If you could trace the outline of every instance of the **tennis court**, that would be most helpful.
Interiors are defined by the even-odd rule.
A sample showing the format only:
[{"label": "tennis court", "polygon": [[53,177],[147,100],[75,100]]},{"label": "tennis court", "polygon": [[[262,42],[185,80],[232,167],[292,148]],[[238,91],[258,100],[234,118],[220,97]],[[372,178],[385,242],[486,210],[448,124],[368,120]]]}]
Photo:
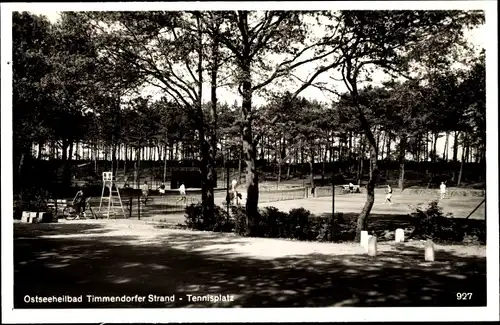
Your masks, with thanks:
[{"label": "tennis court", "polygon": [[[261,190],[259,194],[259,208],[273,206],[285,212],[295,208],[304,208],[316,215],[332,214],[332,189],[324,187],[316,188],[316,197],[312,197],[305,188],[298,187],[279,190]],[[190,204],[201,202],[201,193],[197,191],[188,191],[186,201],[180,200],[180,196],[176,194],[157,196],[152,196],[145,206],[141,202],[139,214],[138,209],[139,203],[137,198],[132,198],[132,212],[129,208],[129,198],[124,198],[123,201],[126,218],[166,222],[171,223],[183,223],[185,207]],[[372,214],[389,215],[405,215],[413,211],[412,207],[422,204],[426,205],[438,198],[438,193],[433,194],[420,194],[394,193],[392,205],[384,204],[385,195],[383,189],[377,189],[374,204],[371,211]],[[452,213],[454,217],[466,218],[485,198],[480,196],[451,196],[439,201],[444,213]],[[335,188],[335,211],[346,213],[360,213],[366,200],[366,193],[350,194],[341,194],[341,188]],[[483,203],[470,217],[471,219],[485,220],[486,207]],[[222,206],[226,198],[226,191],[215,191],[214,198],[217,205]],[[99,206],[99,198],[93,198],[91,202],[92,207],[97,211]],[[242,193],[244,200],[246,193]],[[246,203],[243,199],[240,204]],[[106,206],[102,210],[106,212]]]}]

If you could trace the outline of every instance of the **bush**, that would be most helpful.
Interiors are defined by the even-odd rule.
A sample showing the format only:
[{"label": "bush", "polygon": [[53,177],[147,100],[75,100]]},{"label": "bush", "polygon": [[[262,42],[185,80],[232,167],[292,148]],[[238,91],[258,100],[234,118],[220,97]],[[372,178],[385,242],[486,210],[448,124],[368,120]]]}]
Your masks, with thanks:
[{"label": "bush", "polygon": [[463,241],[462,241],[464,245],[479,245],[482,243],[477,235],[471,235],[467,234],[465,235],[464,236]]},{"label": "bush", "polygon": [[422,206],[417,206],[412,214],[413,220],[414,230],[411,236],[412,238],[423,239],[429,239],[447,241],[462,241],[464,237],[464,230],[460,223],[451,217],[445,217],[443,213],[442,208],[438,205],[438,201],[432,201],[426,208],[422,208]]},{"label": "bush", "polygon": [[288,231],[286,234],[288,238],[298,239],[300,240],[304,240],[308,239],[308,235],[310,223],[309,221],[311,216],[311,212],[303,208],[299,208],[297,209],[293,209],[289,212],[287,217]]},{"label": "bush", "polygon": [[185,210],[185,222],[188,227],[194,229],[200,230],[204,230],[203,221],[202,211],[202,207],[201,203],[194,203],[196,204],[191,204],[186,207]]},{"label": "bush", "polygon": [[302,208],[296,209],[292,209],[289,213],[283,212],[274,207],[267,207],[260,211],[260,221],[259,226],[260,232],[260,236],[268,238],[284,238],[304,240],[309,239],[308,235],[310,222],[309,221],[311,214],[309,211]]},{"label": "bush", "polygon": [[260,236],[268,238],[285,238],[287,231],[285,228],[287,223],[286,220],[287,214],[281,211],[275,207],[267,207],[260,211],[260,220],[259,224]]},{"label": "bush", "polygon": [[246,213],[246,208],[243,206],[231,206],[231,219],[234,225],[234,232],[240,235],[245,235],[246,233],[247,226]]},{"label": "bush", "polygon": [[[301,240],[328,241],[332,241],[332,217],[318,217],[311,214],[311,212],[303,208],[293,209],[288,213],[280,211],[275,207],[267,207],[258,211],[260,216],[258,237],[271,238],[284,238]],[[247,218],[245,206],[231,206],[231,214],[228,222],[227,213],[220,207],[216,206],[214,216],[209,222],[203,223],[202,208],[200,203],[189,205],[186,209],[185,222],[188,227],[192,229],[225,232],[231,231],[242,236],[246,235],[247,225]],[[351,222],[343,222],[343,214],[338,212],[335,216],[335,240],[348,240],[354,238],[356,226],[356,220],[352,218]]]},{"label": "bush", "polygon": [[331,217],[311,217],[309,220],[309,228],[308,239],[313,240],[319,241],[321,242],[329,240],[330,232],[330,223]]},{"label": "bush", "polygon": [[22,211],[31,211],[35,212],[42,211],[46,211],[47,207],[47,200],[49,197],[48,191],[41,189],[31,189],[23,191],[22,194],[14,195],[13,206],[14,213],[13,215],[14,219],[22,219]]},{"label": "bush", "polygon": [[202,203],[196,203],[190,205],[186,207],[185,212],[185,222],[188,227],[193,229],[200,230],[222,232],[229,232],[233,231],[234,227],[234,222],[228,218],[227,212],[221,207],[216,205],[214,208],[214,213],[209,220],[204,220],[204,217],[202,213]]},{"label": "bush", "polygon": [[486,223],[475,220],[468,220],[464,226],[463,230],[464,234],[463,243],[466,244],[475,244],[473,245],[481,244],[486,245]]}]

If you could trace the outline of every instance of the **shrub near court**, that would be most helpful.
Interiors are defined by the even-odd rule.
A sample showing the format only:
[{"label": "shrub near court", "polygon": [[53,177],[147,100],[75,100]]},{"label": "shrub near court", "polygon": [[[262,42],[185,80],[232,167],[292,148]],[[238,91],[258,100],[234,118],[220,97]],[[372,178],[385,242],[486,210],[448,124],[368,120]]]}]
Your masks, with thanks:
[{"label": "shrub near court", "polygon": [[[283,238],[296,240],[317,241],[354,241],[357,222],[356,215],[348,216],[341,213],[335,213],[335,220],[330,216],[316,216],[304,208],[292,209],[288,213],[281,211],[275,207],[267,207],[259,210],[260,218],[260,232],[257,237],[272,238]],[[419,206],[414,208],[414,212],[410,214],[410,221],[406,229],[410,232],[409,238],[418,240],[423,239],[432,239],[436,242],[448,243],[485,244],[486,238],[485,223],[480,220],[466,220],[444,215],[441,207],[439,207],[437,201],[433,201],[427,207]],[[246,214],[244,206],[232,206],[230,216],[224,208],[216,206],[213,217],[208,220],[203,220],[201,203],[189,205],[185,211],[185,222],[188,228],[199,230],[222,232],[233,232],[240,235],[246,235]],[[374,233],[378,236],[388,229],[373,229]]]},{"label": "shrub near court", "polygon": [[[307,210],[302,208],[290,210],[288,213],[281,211],[274,207],[267,207],[259,210],[260,218],[260,230],[259,237],[270,238],[284,238],[300,240],[307,240],[322,241],[327,240],[331,228],[332,222],[331,217],[317,217],[313,215]],[[230,215],[229,217],[223,208],[216,206],[214,216],[209,220],[203,221],[201,203],[189,205],[185,211],[185,223],[190,229],[229,232],[233,232],[244,236],[246,229],[246,215],[245,208],[241,206],[232,206]],[[336,214],[338,220],[342,214]]]},{"label": "shrub near court", "polygon": [[469,220],[458,218],[453,218],[451,214],[444,215],[442,207],[438,206],[438,201],[431,201],[426,208],[421,205],[417,206],[411,214],[412,218],[412,223],[414,228],[410,237],[416,239],[431,239],[444,242],[462,242],[468,244],[486,243],[486,228],[481,226],[482,221],[474,220]]}]

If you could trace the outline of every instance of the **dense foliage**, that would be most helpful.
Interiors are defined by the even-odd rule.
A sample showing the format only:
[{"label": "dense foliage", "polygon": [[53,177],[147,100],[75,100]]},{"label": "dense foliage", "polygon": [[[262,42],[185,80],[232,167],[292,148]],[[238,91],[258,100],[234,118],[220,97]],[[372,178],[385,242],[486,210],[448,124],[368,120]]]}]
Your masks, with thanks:
[{"label": "dense foliage", "polygon": [[[259,232],[254,237],[290,239],[308,241],[354,241],[356,234],[356,218],[339,214],[335,214],[335,221],[329,216],[316,216],[304,208],[291,209],[288,213],[281,211],[274,207],[267,207],[259,210],[260,217]],[[437,243],[485,244],[486,240],[485,226],[483,221],[473,220],[456,219],[449,215],[445,216],[435,200],[427,206],[416,206],[410,216],[409,223],[404,228],[408,235],[407,240],[422,240],[431,239]],[[198,230],[220,232],[233,232],[241,236],[246,236],[246,212],[243,206],[232,206],[229,216],[224,208],[216,206],[216,212],[209,222],[204,223],[201,204],[192,204],[185,209],[185,223],[188,228]],[[394,228],[391,235],[387,236],[388,229],[383,227],[379,229],[373,229],[371,233],[377,236],[379,241],[394,240]]]},{"label": "dense foliage", "polygon": [[[485,163],[485,55],[473,52],[465,40],[464,31],[484,22],[484,13],[465,11],[325,11],[312,12],[278,11],[163,12],[145,11],[141,12],[62,12],[59,22],[51,23],[42,16],[16,12],[13,16],[13,112],[15,184],[16,193],[32,186],[34,159],[61,159],[63,168],[60,174],[63,185],[68,187],[72,174],[70,160],[111,160],[112,171],[118,171],[119,162],[123,161],[123,175],[132,163],[137,182],[142,160],[149,159],[168,161],[192,160],[200,170],[204,221],[216,213],[213,196],[217,177],[215,167],[228,160],[240,160],[240,170],[245,168],[247,234],[258,234],[270,221],[258,211],[259,189],[259,161],[273,162],[277,167],[278,180],[291,176],[281,168],[296,162],[309,164],[310,185],[314,187],[314,165],[321,162],[323,178],[327,163],[341,161],[361,179],[364,168],[369,167],[367,199],[357,226],[358,234],[364,228],[374,200],[373,188],[381,176],[377,161],[397,161],[400,169],[399,188],[404,189],[405,161],[453,161]],[[300,97],[301,91],[313,86],[331,95],[331,101],[326,103]],[[453,156],[437,157],[436,142],[443,134],[449,147],[448,137],[453,136]],[[219,100],[217,91],[224,86],[238,93],[241,103],[229,104]],[[378,85],[371,81],[376,71],[391,77],[390,81]],[[163,96],[151,97],[144,93],[145,86],[158,88]],[[460,185],[463,166],[456,164],[453,178]],[[312,72],[304,79],[295,73],[302,68]],[[339,82],[323,82],[325,76],[341,82],[345,91],[338,91]],[[267,100],[265,105],[254,105],[257,94]],[[205,93],[206,84],[210,87],[209,97]],[[363,166],[364,159],[369,159],[369,166]],[[317,36],[318,27],[325,32]]]}]

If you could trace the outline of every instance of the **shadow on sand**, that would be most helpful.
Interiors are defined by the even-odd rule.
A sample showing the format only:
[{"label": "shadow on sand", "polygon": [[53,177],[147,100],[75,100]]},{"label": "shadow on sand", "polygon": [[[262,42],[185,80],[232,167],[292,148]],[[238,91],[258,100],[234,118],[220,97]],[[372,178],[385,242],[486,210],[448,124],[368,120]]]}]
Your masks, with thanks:
[{"label": "shadow on sand", "polygon": [[[437,263],[424,263],[421,249],[404,246],[396,252],[381,252],[375,259],[364,255],[331,255],[315,254],[272,259],[260,259],[238,255],[227,245],[250,245],[248,241],[233,235],[194,232],[168,233],[150,229],[157,234],[147,237],[125,236],[113,229],[106,229],[101,225],[63,224],[51,227],[47,226],[33,232],[24,225],[15,225],[14,250],[14,308],[25,308],[168,307],[315,307],[338,306],[481,306],[486,304],[486,259],[478,256],[461,257],[445,252],[437,252]],[[83,303],[29,304],[23,302],[25,295],[56,296],[62,295],[83,296]],[[90,303],[85,299],[87,294],[99,296],[146,295],[146,302],[110,303]],[[189,302],[186,294],[199,295],[211,294],[236,295],[231,303]],[[176,295],[177,302],[147,302],[150,294],[162,296]],[[456,292],[473,292],[472,300],[457,300]]]}]

